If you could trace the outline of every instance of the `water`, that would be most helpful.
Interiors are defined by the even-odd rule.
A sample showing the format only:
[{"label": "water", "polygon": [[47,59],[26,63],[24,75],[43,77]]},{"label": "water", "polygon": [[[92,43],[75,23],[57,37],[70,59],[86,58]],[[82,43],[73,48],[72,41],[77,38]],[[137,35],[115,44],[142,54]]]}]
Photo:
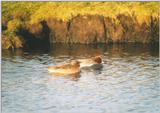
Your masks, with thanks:
[{"label": "water", "polygon": [[[26,50],[18,50],[14,52],[7,51],[3,51],[2,56],[2,113],[159,113],[160,103],[159,86],[160,86],[159,63],[159,54],[157,48],[145,45],[134,45],[130,44],[128,45],[113,45],[107,46],[103,45],[93,46],[95,45],[90,46],[80,45],[74,46],[56,45],[49,50],[34,50],[30,51]],[[47,71],[47,66],[55,65],[67,62],[74,59],[85,58],[96,55],[103,55],[103,67],[98,69],[89,68],[85,69],[82,69],[80,75],[76,76],[69,76],[63,77],[50,75]]]}]

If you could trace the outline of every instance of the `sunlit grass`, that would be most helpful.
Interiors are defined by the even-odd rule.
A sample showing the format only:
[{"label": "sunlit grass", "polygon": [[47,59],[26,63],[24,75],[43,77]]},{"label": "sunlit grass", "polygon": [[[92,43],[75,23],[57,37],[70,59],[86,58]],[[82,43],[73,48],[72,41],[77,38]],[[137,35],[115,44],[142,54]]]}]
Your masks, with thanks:
[{"label": "sunlit grass", "polygon": [[158,16],[159,7],[157,2],[2,2],[2,17],[3,19],[14,18],[21,18],[24,20],[30,20],[31,23],[37,23],[37,22],[47,18],[51,17],[59,19],[66,21],[74,16],[79,15],[77,14],[84,15],[88,14],[95,15],[97,14],[100,15],[112,17],[116,17],[117,14],[123,13],[131,15],[134,13],[137,17],[139,19],[145,19],[145,17],[149,15]]},{"label": "sunlit grass", "polygon": [[77,14],[84,15],[88,15],[86,14],[95,15],[102,15],[106,17],[109,16],[109,17],[113,17],[115,18],[117,14],[123,13],[127,15],[132,15],[133,13],[138,17],[136,18],[144,20],[145,18],[146,17],[150,15],[157,16],[158,16],[158,4],[155,2],[147,2],[143,3],[139,2],[77,2],[63,2],[59,3],[55,2],[50,2],[40,6],[40,7],[31,17],[31,22],[34,23],[41,20],[46,19],[49,17],[52,17],[66,21],[74,16],[79,15]]}]

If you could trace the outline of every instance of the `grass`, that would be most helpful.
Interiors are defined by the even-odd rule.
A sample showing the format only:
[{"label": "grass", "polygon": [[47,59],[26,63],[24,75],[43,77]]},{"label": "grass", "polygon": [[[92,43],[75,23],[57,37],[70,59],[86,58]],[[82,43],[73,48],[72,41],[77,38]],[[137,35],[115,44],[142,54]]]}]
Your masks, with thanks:
[{"label": "grass", "polygon": [[150,15],[157,16],[158,16],[159,6],[158,2],[2,2],[2,20],[11,20],[16,19],[24,21],[29,21],[32,23],[36,23],[41,20],[51,17],[52,17],[66,21],[74,16],[79,15],[77,14],[84,15],[89,14],[94,15],[96,14],[105,16],[114,17],[118,14],[123,13],[132,15],[134,13],[139,19],[142,18],[144,19],[145,17]]}]

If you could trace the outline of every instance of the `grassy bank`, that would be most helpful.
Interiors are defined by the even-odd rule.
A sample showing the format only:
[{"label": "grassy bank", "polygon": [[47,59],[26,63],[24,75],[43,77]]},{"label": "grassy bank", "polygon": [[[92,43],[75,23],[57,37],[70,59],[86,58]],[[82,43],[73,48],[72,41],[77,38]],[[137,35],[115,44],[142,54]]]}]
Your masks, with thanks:
[{"label": "grassy bank", "polygon": [[[137,26],[141,25],[145,22],[146,26],[152,26],[151,25],[151,17],[153,18],[152,22],[156,21],[158,20],[154,20],[154,18],[158,18],[159,12],[159,6],[158,2],[2,2],[2,48],[6,49],[11,48],[18,48],[23,47],[24,43],[25,45],[25,40],[23,40],[23,37],[18,36],[17,33],[21,28],[29,30],[32,34],[36,34],[41,31],[43,26],[39,23],[42,21],[52,18],[56,19],[58,21],[68,22],[69,21],[73,18],[79,15],[100,15],[107,18],[108,17],[115,21],[111,23],[113,23],[118,26],[116,29],[116,32],[119,28],[118,25],[123,25],[121,21],[125,21],[125,17],[123,20],[119,15],[122,14],[126,15],[132,19],[129,20],[135,21],[136,19]],[[156,25],[153,25],[153,29],[149,29],[154,31],[154,26]],[[121,19],[117,19],[118,16]],[[144,30],[146,32],[147,27]],[[112,37],[113,33],[110,33]],[[111,30],[112,28],[107,27]],[[157,29],[156,32],[158,32]],[[32,27],[35,26],[37,27]]]}]

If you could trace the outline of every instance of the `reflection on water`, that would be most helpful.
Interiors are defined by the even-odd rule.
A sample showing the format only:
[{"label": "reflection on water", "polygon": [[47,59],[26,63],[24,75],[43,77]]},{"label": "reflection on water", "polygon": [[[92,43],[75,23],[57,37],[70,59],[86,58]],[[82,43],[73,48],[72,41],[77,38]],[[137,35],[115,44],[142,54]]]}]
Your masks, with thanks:
[{"label": "reflection on water", "polygon": [[[14,52],[7,51],[3,51],[2,56],[2,113],[138,113],[142,112],[149,113],[159,113],[160,102],[159,89],[160,84],[159,67],[159,58],[158,47],[156,47],[145,45],[134,45],[130,44],[128,45],[92,45],[88,46],[84,45],[57,45],[53,46],[50,50],[17,50]],[[83,68],[78,76],[66,76],[64,77],[52,75],[47,72],[47,67],[52,65],[56,65],[67,62],[74,59],[87,58],[96,55],[103,55],[103,65],[99,67]]]}]

